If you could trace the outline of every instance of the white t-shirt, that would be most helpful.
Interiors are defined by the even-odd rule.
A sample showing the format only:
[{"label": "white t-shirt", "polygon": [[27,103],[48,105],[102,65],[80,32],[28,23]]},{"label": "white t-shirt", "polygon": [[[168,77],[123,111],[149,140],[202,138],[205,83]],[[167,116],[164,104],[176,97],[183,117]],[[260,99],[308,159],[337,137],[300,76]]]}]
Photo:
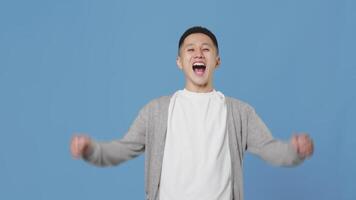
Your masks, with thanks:
[{"label": "white t-shirt", "polygon": [[160,187],[160,200],[229,200],[232,198],[231,177],[231,163],[226,126],[227,111],[224,94],[214,90],[208,93],[195,93],[185,89],[176,92],[171,99],[169,107],[167,132],[161,176]]}]

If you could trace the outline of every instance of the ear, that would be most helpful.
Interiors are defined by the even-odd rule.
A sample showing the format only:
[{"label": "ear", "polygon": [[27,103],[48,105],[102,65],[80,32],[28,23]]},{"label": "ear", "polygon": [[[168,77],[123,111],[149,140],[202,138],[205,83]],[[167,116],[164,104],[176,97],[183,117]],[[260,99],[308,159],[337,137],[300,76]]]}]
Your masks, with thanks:
[{"label": "ear", "polygon": [[176,59],[176,63],[178,67],[178,68],[182,70],[183,66],[182,67],[182,62],[180,56],[178,55]]},{"label": "ear", "polygon": [[217,56],[216,59],[216,64],[215,68],[218,68],[220,66],[221,62],[220,56]]}]

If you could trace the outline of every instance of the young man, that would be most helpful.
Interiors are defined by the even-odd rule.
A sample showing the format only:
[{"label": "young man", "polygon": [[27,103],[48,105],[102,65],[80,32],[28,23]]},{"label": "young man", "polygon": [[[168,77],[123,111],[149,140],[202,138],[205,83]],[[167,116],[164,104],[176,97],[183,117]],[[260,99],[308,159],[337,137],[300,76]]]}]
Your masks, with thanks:
[{"label": "young man", "polygon": [[177,61],[178,67],[183,71],[186,81],[185,88],[169,96],[161,97],[152,101],[143,108],[127,133],[122,139],[105,143],[95,141],[83,135],[73,137],[71,143],[71,152],[74,157],[81,158],[95,165],[104,166],[116,165],[133,158],[145,152],[145,187],[147,199],[156,200],[243,200],[243,185],[242,162],[244,154],[246,150],[255,154],[274,165],[289,166],[297,165],[313,154],[313,143],[307,134],[294,135],[289,143],[284,142],[274,139],[268,129],[251,106],[236,99],[224,96],[221,92],[216,91],[213,86],[213,75],[220,62],[218,43],[214,34],[204,27],[191,27],[180,37]]}]

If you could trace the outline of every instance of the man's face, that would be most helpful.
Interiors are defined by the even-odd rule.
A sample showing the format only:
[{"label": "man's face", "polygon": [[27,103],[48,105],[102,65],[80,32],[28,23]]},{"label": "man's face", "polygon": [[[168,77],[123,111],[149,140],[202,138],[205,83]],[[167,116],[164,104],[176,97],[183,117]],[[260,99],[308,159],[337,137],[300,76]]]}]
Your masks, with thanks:
[{"label": "man's face", "polygon": [[185,38],[180,50],[179,55],[177,58],[177,64],[180,69],[184,72],[186,80],[186,89],[197,92],[210,92],[213,88],[213,73],[215,69],[220,63],[220,58],[217,52],[217,50],[213,42],[210,37],[204,34],[200,33],[194,33]]}]

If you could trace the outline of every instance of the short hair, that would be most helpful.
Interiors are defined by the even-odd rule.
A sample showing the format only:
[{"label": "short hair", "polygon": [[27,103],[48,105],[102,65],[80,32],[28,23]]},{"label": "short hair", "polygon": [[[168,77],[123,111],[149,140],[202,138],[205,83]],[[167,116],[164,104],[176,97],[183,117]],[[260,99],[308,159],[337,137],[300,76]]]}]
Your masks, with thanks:
[{"label": "short hair", "polygon": [[178,46],[178,55],[180,52],[180,50],[183,43],[186,37],[187,37],[192,34],[199,33],[201,33],[207,35],[213,42],[217,50],[217,54],[219,54],[218,42],[214,34],[208,29],[204,27],[200,26],[193,26],[185,31],[180,38]]}]

